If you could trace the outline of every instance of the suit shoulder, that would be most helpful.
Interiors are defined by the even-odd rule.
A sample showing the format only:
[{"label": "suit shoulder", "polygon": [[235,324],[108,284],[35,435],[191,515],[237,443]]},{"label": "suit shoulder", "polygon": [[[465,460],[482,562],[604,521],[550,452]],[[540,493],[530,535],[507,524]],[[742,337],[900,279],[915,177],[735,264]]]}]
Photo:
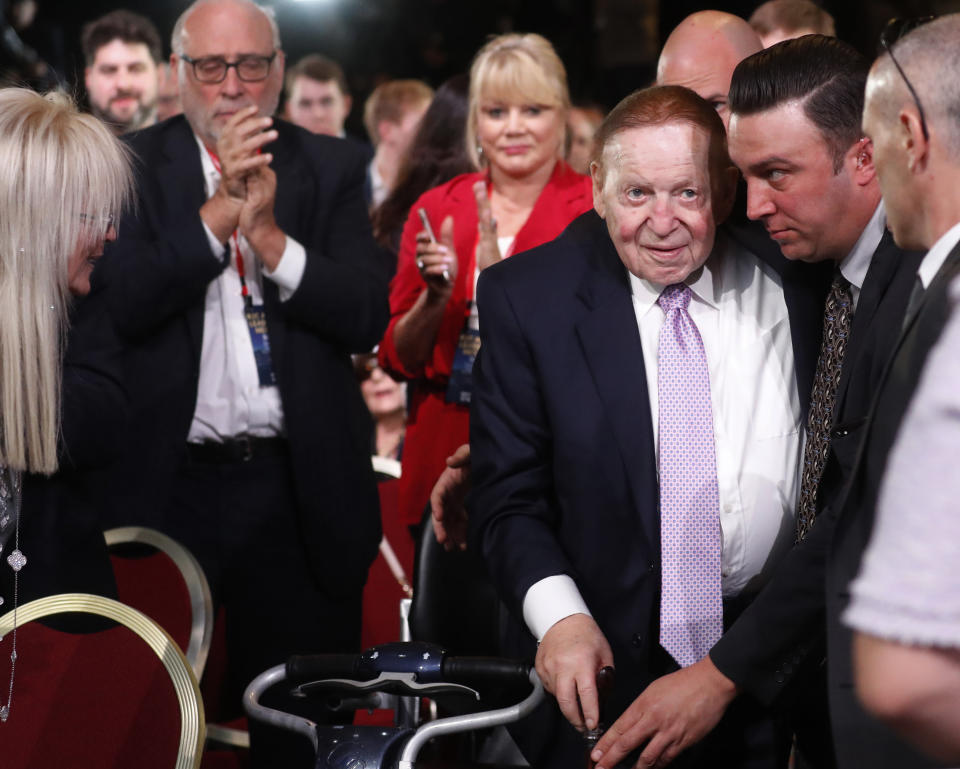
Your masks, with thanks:
[{"label": "suit shoulder", "polygon": [[193,140],[192,128],[182,114],[140,130],[125,134],[121,137],[122,141],[128,145],[138,157],[148,157],[157,152],[173,137],[184,140]]},{"label": "suit shoulder", "polygon": [[555,286],[568,281],[579,281],[585,270],[593,264],[597,241],[607,236],[604,221],[592,209],[575,219],[554,239],[526,251],[514,255],[487,269],[492,278],[518,285],[531,285],[534,290],[542,289],[545,285]]}]

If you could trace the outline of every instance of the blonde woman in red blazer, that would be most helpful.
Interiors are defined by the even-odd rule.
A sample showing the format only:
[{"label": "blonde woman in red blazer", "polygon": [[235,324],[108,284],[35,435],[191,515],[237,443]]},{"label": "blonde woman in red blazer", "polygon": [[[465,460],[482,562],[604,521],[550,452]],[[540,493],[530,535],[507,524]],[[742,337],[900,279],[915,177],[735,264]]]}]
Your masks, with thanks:
[{"label": "blonde woman in red blazer", "polygon": [[[497,36],[481,49],[472,65],[467,133],[468,152],[481,171],[460,176],[423,194],[411,211],[402,236],[397,273],[391,286],[391,321],[380,349],[380,364],[394,376],[413,382],[399,491],[400,514],[407,524],[419,523],[433,485],[445,467],[445,459],[469,438],[469,363],[456,353],[476,345],[474,299],[476,275],[488,265],[556,238],[573,219],[593,207],[590,178],[576,173],[562,160],[569,97],[563,64],[548,41],[538,35],[512,35]],[[422,223],[418,209],[425,211],[435,242]]]}]

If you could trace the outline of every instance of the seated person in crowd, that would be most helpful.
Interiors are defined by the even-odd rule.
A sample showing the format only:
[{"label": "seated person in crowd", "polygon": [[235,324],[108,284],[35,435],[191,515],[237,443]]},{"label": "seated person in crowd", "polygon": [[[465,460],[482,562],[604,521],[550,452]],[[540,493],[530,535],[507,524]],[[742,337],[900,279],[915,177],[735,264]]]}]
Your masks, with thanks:
[{"label": "seated person in crowd", "polygon": [[585,174],[589,173],[589,164],[593,154],[593,140],[596,130],[602,122],[605,113],[597,107],[584,105],[571,107],[568,118],[568,138],[569,146],[566,158],[569,165],[577,172]]}]

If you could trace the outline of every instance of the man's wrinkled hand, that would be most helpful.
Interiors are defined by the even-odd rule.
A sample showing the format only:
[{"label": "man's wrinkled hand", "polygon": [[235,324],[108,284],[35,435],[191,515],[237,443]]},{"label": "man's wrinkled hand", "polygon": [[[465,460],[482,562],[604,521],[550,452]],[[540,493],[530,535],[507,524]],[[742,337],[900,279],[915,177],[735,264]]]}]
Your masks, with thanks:
[{"label": "man's wrinkled hand", "polygon": [[466,495],[470,487],[470,444],[463,444],[446,461],[447,466],[432,489],[430,497],[432,524],[437,541],[448,551],[455,549],[466,550],[467,513],[464,504]]},{"label": "man's wrinkled hand", "polygon": [[599,721],[599,704],[596,680],[597,671],[606,666],[613,666],[613,654],[606,639],[593,618],[585,614],[573,614],[555,623],[542,638],[536,657],[536,669],[546,689],[554,694],[561,711],[571,724],[579,730],[594,729]]},{"label": "man's wrinkled hand", "polygon": [[247,194],[240,213],[238,226],[240,231],[250,244],[255,253],[269,270],[275,270],[286,245],[286,237],[277,225],[274,215],[274,209],[277,181],[274,171],[267,165],[247,177]]},{"label": "man's wrinkled hand", "polygon": [[217,157],[220,167],[221,180],[213,196],[200,207],[200,216],[220,243],[226,243],[231,235],[239,226],[240,217],[248,194],[248,181],[251,175],[268,166],[272,159],[271,154],[259,152],[262,146],[276,138],[276,130],[267,130],[272,123],[272,119],[257,116],[257,108],[252,106],[237,111],[225,124],[216,148]]},{"label": "man's wrinkled hand", "polygon": [[217,143],[216,151],[220,165],[221,180],[219,189],[228,197],[235,200],[246,199],[246,180],[250,175],[267,166],[273,158],[270,154],[261,152],[263,146],[277,138],[277,131],[269,128],[273,122],[271,118],[257,116],[257,106],[253,105],[244,108],[232,115],[223,128]]},{"label": "man's wrinkled hand", "polygon": [[683,751],[706,736],[716,725],[737,693],[735,685],[715,667],[708,656],[695,664],[655,680],[646,688],[602,737],[591,754],[597,769],[612,769],[632,751],[647,743],[636,765],[640,769],[666,766]]}]

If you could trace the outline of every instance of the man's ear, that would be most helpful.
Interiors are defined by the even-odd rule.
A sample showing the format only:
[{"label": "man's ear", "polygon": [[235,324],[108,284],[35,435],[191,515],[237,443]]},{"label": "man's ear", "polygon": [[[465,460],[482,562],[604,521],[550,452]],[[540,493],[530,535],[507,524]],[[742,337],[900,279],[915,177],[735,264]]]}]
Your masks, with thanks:
[{"label": "man's ear", "polygon": [[591,161],[590,166],[590,173],[592,181],[593,191],[593,200],[594,208],[601,218],[605,218],[605,203],[603,197],[603,190],[606,174],[600,164],[596,161]]},{"label": "man's ear", "polygon": [[925,169],[929,160],[930,144],[929,138],[924,136],[923,125],[917,111],[905,106],[898,115],[898,141],[908,160],[908,167],[911,172]]},{"label": "man's ear", "polygon": [[873,145],[871,139],[863,137],[849,148],[844,158],[844,163],[848,168],[853,179],[858,186],[864,186],[872,182],[876,177],[876,171],[873,160]]}]

